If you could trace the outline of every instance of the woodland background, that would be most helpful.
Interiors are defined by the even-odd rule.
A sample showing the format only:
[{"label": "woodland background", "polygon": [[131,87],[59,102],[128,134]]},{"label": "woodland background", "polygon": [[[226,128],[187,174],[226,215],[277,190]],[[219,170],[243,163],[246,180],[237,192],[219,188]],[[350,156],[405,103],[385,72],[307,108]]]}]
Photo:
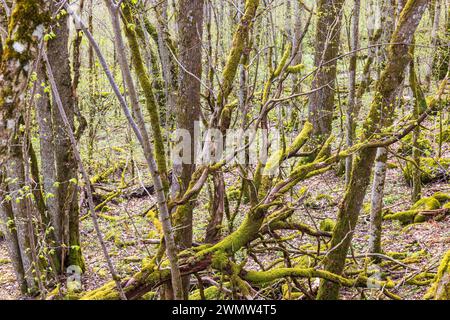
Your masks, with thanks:
[{"label": "woodland background", "polygon": [[[446,0],[226,0],[99,1],[0,0],[0,290],[0,299],[334,299],[450,299],[450,169],[449,84],[450,2]],[[171,152],[176,128],[193,133],[195,120],[226,135],[228,129],[270,129],[281,133],[281,146],[258,164],[237,164],[227,158],[213,163],[173,165]],[[252,141],[243,137],[240,142],[244,152]],[[206,150],[214,149],[214,140],[203,144]]]}]

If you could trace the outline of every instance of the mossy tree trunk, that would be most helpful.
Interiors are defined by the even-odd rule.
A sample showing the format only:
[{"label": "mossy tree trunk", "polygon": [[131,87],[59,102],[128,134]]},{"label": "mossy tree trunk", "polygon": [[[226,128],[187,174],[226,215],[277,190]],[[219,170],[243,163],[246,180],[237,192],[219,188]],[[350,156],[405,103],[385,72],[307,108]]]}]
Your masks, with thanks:
[{"label": "mossy tree trunk", "polygon": [[[177,25],[180,36],[178,40],[178,57],[179,63],[184,67],[179,69],[178,88],[178,97],[176,115],[177,129],[186,130],[190,136],[190,154],[188,163],[179,163],[174,166],[175,173],[180,183],[180,195],[184,194],[188,189],[193,174],[195,170],[195,146],[197,142],[194,138],[195,132],[195,125],[200,121],[201,105],[200,97],[201,89],[202,65],[202,45],[204,0],[180,0],[178,4]],[[183,214],[176,214],[178,227],[175,236],[179,247],[183,250],[192,247],[193,235],[192,205],[189,203],[182,206],[183,210],[177,210]],[[188,276],[183,278],[184,296],[188,297],[190,281],[190,277]]]},{"label": "mossy tree trunk", "polygon": [[[24,159],[22,150],[23,146],[22,134],[18,131],[26,104],[26,96],[25,92],[31,70],[38,53],[38,41],[43,37],[45,26],[49,20],[49,6],[48,1],[38,0],[16,0],[12,5],[8,23],[8,33],[4,42],[0,59],[0,168],[5,174],[2,180],[2,190],[8,189],[11,194],[3,205],[4,217],[9,217],[8,221],[1,221],[7,225],[15,225],[16,233],[9,233],[13,242],[9,245],[11,258],[15,260],[16,273],[23,290],[30,292],[37,288],[33,272],[38,267],[31,254],[34,249],[30,245],[33,235],[31,221],[32,202],[29,198],[17,199],[19,196],[18,192],[25,187],[25,162],[29,159]],[[17,258],[17,247],[19,248],[22,266],[21,267]],[[25,281],[21,280],[23,272]],[[9,180],[5,186],[5,179]],[[17,234],[17,246],[15,238]]]},{"label": "mossy tree trunk", "polygon": [[[421,127],[417,126],[414,130],[412,134],[412,160],[416,163],[412,167],[412,186],[411,201],[413,204],[420,200],[422,193],[422,183],[420,167],[421,149],[420,151],[419,141],[421,134]],[[410,86],[412,90],[414,99],[413,119],[417,120],[422,113],[426,110],[427,104],[425,96],[420,86],[419,78],[417,77],[416,66],[414,59],[414,47],[412,47],[410,51],[413,58],[410,64]]]},{"label": "mossy tree trunk", "polygon": [[[143,60],[136,32],[133,28],[139,28],[138,23],[132,18],[132,5],[128,3],[122,10],[126,25],[125,34],[129,45],[133,66],[139,83],[142,89],[145,98],[146,108],[150,116],[150,122],[154,140],[154,145],[155,151],[154,155],[157,165],[159,174],[163,183],[165,192],[167,195],[169,186],[166,153],[164,145],[164,138],[162,132],[160,118],[160,111],[156,101],[151,80],[147,69]],[[134,27],[131,26],[132,23]]]},{"label": "mossy tree trunk", "polygon": [[[55,195],[59,205],[57,216],[52,218],[58,243],[63,247],[63,255],[62,259],[64,262],[65,250],[67,250],[67,259],[66,266],[75,265],[84,269],[84,264],[81,251],[81,247],[79,235],[79,221],[78,190],[77,183],[73,183],[78,180],[78,166],[73,154],[69,137],[67,133],[62,119],[55,102],[55,98],[53,95],[52,115],[52,119],[54,134],[54,141],[53,150],[46,150],[49,152],[54,152],[55,157],[56,179],[57,186]],[[54,72],[54,76],[58,90],[60,96],[71,127],[74,131],[74,111],[75,103],[72,88],[72,80],[69,55],[69,32],[67,14],[58,19],[54,23],[53,31],[56,36],[48,42],[48,58]]]},{"label": "mossy tree trunk", "polygon": [[313,136],[320,142],[324,142],[331,133],[332,123],[335,106],[334,102],[335,94],[336,71],[337,63],[336,58],[339,51],[341,23],[344,0],[319,0],[317,4],[317,21],[316,26],[314,64],[318,69],[313,81],[311,90],[314,91],[309,98],[309,120],[314,126],[314,132]]},{"label": "mossy tree trunk", "polygon": [[[221,90],[218,95],[216,103],[216,112],[219,116],[217,121],[219,129],[223,136],[224,142],[226,138],[226,132],[230,125],[233,109],[227,105],[227,101],[232,91],[232,87],[240,65],[248,52],[247,47],[249,43],[249,38],[254,19],[259,5],[259,0],[246,0],[245,7],[239,23],[233,35],[232,45],[223,70],[221,80]],[[225,210],[226,198],[224,176],[222,171],[213,172],[213,181],[214,191],[211,215],[207,228],[205,242],[212,243],[219,241],[220,228]],[[241,96],[241,102],[243,101]]]},{"label": "mossy tree trunk", "polygon": [[448,251],[442,260],[438,269],[434,282],[432,286],[426,294],[425,299],[446,300],[450,300],[450,251]]},{"label": "mossy tree trunk", "polygon": [[[162,222],[166,246],[166,252],[169,259],[172,272],[172,283],[175,299],[183,299],[182,291],[181,278],[176,256],[178,251],[174,242],[173,231],[167,206],[167,199],[166,197],[168,184],[167,175],[166,162],[159,120],[159,111],[154,98],[152,86],[147,74],[138,45],[137,37],[136,33],[129,24],[132,20],[130,3],[126,3],[123,9],[123,16],[125,20],[125,34],[128,40],[135,69],[140,83],[144,92],[153,130],[156,148],[154,153],[145,124],[136,89],[131,74],[126,55],[124,42],[118,16],[120,8],[106,0],[105,2],[110,14],[115,37],[117,50],[121,68],[126,84],[131,96],[131,103],[136,123],[130,117],[129,111],[122,97],[118,96],[121,101],[122,106],[137,136],[143,150],[155,186],[161,222]],[[107,66],[103,65],[104,69],[109,73]],[[99,50],[97,53],[100,59]]]},{"label": "mossy tree trunk", "polygon": [[[25,272],[22,261],[20,248],[18,242],[17,232],[15,227],[13,211],[12,212],[11,204],[5,201],[3,191],[0,194],[0,202],[2,203],[0,206],[0,229],[4,237],[8,252],[10,258],[12,263],[17,282],[22,293],[27,293],[27,283],[25,277]],[[0,177],[1,178],[3,181],[3,177]]]},{"label": "mossy tree trunk", "polygon": [[[394,44],[390,46],[386,66],[376,86],[376,91],[369,115],[364,125],[361,140],[377,138],[384,128],[392,123],[398,88],[404,80],[404,71],[410,60],[408,44],[412,42],[415,31],[428,4],[428,0],[409,0],[401,14],[398,25],[391,40]],[[349,185],[339,209],[337,223],[333,233],[330,252],[324,260],[325,270],[337,274],[341,274],[344,268],[347,255],[369,182],[371,171],[376,155],[376,148],[366,148],[359,152],[355,160]],[[321,281],[317,299],[322,300],[328,300],[339,299],[339,285],[328,281]]]},{"label": "mossy tree trunk", "polygon": [[[54,133],[52,117],[52,106],[49,93],[45,89],[48,82],[45,67],[42,63],[37,72],[37,78],[39,82],[37,88],[38,96],[35,101],[36,119],[38,124],[41,164],[40,168],[42,176],[42,190],[45,201],[45,214],[51,222],[53,229],[52,233],[55,241],[55,262],[60,265],[62,258],[62,250],[63,232],[61,223],[62,217],[60,213],[60,209],[57,184],[56,183],[57,179],[56,168]],[[63,272],[60,268],[55,272]]]},{"label": "mossy tree trunk", "polygon": [[430,14],[432,17],[431,44],[430,42],[433,52],[431,52],[426,60],[425,67],[426,67],[425,80],[426,89],[430,91],[433,70],[434,60],[435,56],[434,51],[438,41],[438,33],[440,24],[441,10],[441,0],[433,0],[432,3],[433,10],[430,10]]}]

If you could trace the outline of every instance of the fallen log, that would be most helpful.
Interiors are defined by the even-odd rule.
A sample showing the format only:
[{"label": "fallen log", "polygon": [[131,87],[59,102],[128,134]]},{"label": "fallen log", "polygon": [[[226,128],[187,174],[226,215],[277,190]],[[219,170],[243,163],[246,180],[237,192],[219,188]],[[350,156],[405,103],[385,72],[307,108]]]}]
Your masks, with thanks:
[{"label": "fallen log", "polygon": [[396,220],[400,221],[404,225],[415,223],[422,223],[434,218],[442,217],[450,213],[450,207],[447,202],[448,202],[448,196],[444,198],[445,194],[437,193],[431,197],[423,198],[416,202],[409,210],[395,213],[389,213],[384,215],[383,220]]},{"label": "fallen log", "polygon": [[109,168],[96,175],[90,179],[91,184],[95,184],[103,182],[107,180],[107,178],[114,174],[118,171],[124,169],[126,165],[126,161],[119,161]]},{"label": "fallen log", "polygon": [[[147,197],[150,195],[154,195],[155,193],[155,189],[153,184],[147,184],[134,189],[123,194],[123,198],[128,199],[136,198],[139,199]],[[172,183],[173,173],[171,170],[168,175],[169,184],[171,185]]]}]

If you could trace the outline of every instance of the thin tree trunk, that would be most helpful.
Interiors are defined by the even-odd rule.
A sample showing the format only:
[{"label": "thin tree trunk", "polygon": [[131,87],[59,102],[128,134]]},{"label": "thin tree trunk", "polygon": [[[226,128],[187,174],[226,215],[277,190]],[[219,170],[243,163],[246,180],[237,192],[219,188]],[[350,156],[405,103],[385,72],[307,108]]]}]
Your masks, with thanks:
[{"label": "thin tree trunk", "polygon": [[[384,191],[387,168],[387,162],[388,156],[386,148],[379,148],[377,152],[374,176],[371,193],[370,231],[369,246],[369,253],[381,254],[382,250],[381,244],[382,228],[382,218]],[[392,34],[394,30],[394,21],[389,14],[395,12],[395,8],[393,3],[387,0],[383,0],[377,10],[381,10],[380,15],[384,12],[388,14],[380,16],[381,38],[383,43],[389,43],[391,40]],[[387,47],[383,46],[375,49],[378,56],[378,61],[377,74],[380,75],[384,64],[388,56],[388,52]],[[399,92],[401,95],[403,84]],[[374,261],[380,261],[376,257]]]},{"label": "thin tree trunk", "polygon": [[[182,299],[182,281],[177,259],[177,251],[174,239],[172,227],[163,183],[157,167],[149,141],[145,141],[137,125],[133,119],[126,103],[117,86],[105,60],[96,42],[83,23],[69,5],[65,4],[65,8],[69,13],[80,25],[84,33],[88,39],[97,55],[114,92],[119,101],[120,105],[138,140],[143,149],[152,178],[154,183],[159,211],[160,219],[162,223],[165,240],[167,256],[170,263],[172,284],[175,294],[176,299]],[[142,113],[138,120],[143,121]],[[112,17],[114,23],[114,17],[117,17],[116,12]],[[150,150],[146,149],[150,146]],[[123,47],[123,43],[120,45]]]},{"label": "thin tree trunk", "polygon": [[[292,48],[298,51],[294,52],[294,57],[291,65],[298,65],[302,62],[303,54],[303,50],[301,42],[301,38],[303,30],[302,16],[304,12],[301,5],[298,0],[293,1],[294,19],[293,35],[292,44]],[[293,93],[295,94],[301,92],[301,84],[298,83],[300,78],[298,74],[293,74]]]},{"label": "thin tree trunk", "polygon": [[[25,277],[25,271],[23,265],[19,244],[18,242],[17,231],[15,227],[14,217],[10,202],[5,201],[4,192],[0,192],[0,226],[1,226],[0,230],[2,230],[7,248],[20,290],[24,294],[26,294],[28,286]],[[6,187],[3,181],[3,177],[0,177],[1,181],[1,188],[3,191]]]},{"label": "thin tree trunk", "polygon": [[[353,19],[352,29],[351,36],[351,46],[350,50],[353,52],[350,58],[349,73],[349,93],[347,115],[346,120],[347,146],[349,147],[353,146],[354,142],[354,114],[356,102],[356,83],[357,61],[357,50],[359,46],[359,31],[360,9],[360,0],[354,0]],[[353,162],[353,157],[351,156],[346,158],[345,169],[345,180],[346,186],[350,180],[351,169]]]},{"label": "thin tree trunk", "polygon": [[441,6],[441,0],[435,0],[434,11],[433,23],[431,33],[431,45],[432,49],[425,64],[426,68],[425,79],[426,87],[429,92],[430,91],[433,68],[434,59],[435,55],[436,47],[438,39],[438,34],[440,22]]},{"label": "thin tree trunk", "polygon": [[370,221],[369,242],[369,252],[372,253],[378,254],[382,253],[381,241],[382,231],[382,219],[383,201],[385,180],[387,168],[386,164],[388,153],[386,148],[378,148],[375,163],[374,179],[373,181],[371,203]]},{"label": "thin tree trunk", "polygon": [[[421,151],[419,145],[418,145],[421,134],[421,127],[417,126],[412,133],[412,160],[416,163],[412,168],[412,188],[411,201],[413,204],[417,202],[421,198],[422,194],[422,178],[421,180],[422,173],[420,169],[420,163]],[[410,51],[413,58],[410,64],[410,86],[413,93],[414,100],[414,104],[413,119],[417,120],[422,112],[424,112],[427,107],[427,104],[425,96],[421,88],[417,75],[416,68],[416,64],[414,60],[415,51],[413,46]]]},{"label": "thin tree trunk", "polygon": [[[383,204],[385,181],[386,177],[388,156],[386,148],[378,148],[377,153],[376,162],[371,195],[370,232],[369,245],[369,252],[372,253],[378,254],[382,253],[381,241],[382,233],[382,218]],[[391,39],[394,27],[394,20],[388,16],[381,17],[381,26],[385,26],[381,33],[381,37],[384,43],[389,43]],[[378,57],[378,73],[379,75],[388,56],[388,50],[385,46],[377,49]],[[393,13],[395,9],[391,1],[386,0],[382,0],[381,7],[382,12],[389,12]],[[400,96],[403,94],[403,83],[398,91]],[[400,99],[394,103],[398,106]],[[376,257],[374,261],[380,261]]]},{"label": "thin tree trunk", "polygon": [[34,274],[35,268],[39,267],[34,264],[34,263],[31,251],[35,249],[31,247],[31,238],[33,235],[32,229],[29,228],[29,218],[27,204],[25,203],[29,200],[21,196],[21,192],[25,185],[25,177],[24,160],[22,150],[22,134],[17,133],[19,124],[16,128],[15,137],[11,142],[10,157],[6,165],[6,175],[9,179],[7,186],[11,199],[7,205],[10,205],[14,216],[14,220],[17,236],[18,243],[20,250],[22,263],[26,281],[28,293],[34,293],[37,289]]}]

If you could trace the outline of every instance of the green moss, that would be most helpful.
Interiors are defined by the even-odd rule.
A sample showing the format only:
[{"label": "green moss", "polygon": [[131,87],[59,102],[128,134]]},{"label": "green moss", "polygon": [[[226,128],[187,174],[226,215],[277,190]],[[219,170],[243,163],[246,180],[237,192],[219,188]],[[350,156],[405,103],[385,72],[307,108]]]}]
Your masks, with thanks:
[{"label": "green moss", "polygon": [[278,77],[281,73],[285,67],[288,59],[289,59],[291,52],[291,45],[289,44],[286,49],[277,68],[274,72],[273,75],[274,77]]},{"label": "green moss", "polygon": [[434,194],[433,195],[432,197],[436,199],[443,205],[450,201],[450,194],[444,193],[442,192],[438,192]]},{"label": "green moss", "polygon": [[317,270],[313,268],[278,268],[267,271],[248,271],[242,275],[242,278],[254,284],[265,285],[284,277],[297,277],[310,279],[315,278],[319,278],[328,280],[332,282],[340,284],[344,286],[351,287],[357,286],[362,287],[367,287],[369,283],[377,285],[387,288],[393,288],[396,284],[391,281],[380,281],[361,276],[356,279],[350,279],[322,270]]},{"label": "green moss", "polygon": [[320,230],[326,232],[332,232],[335,227],[336,223],[334,220],[330,219],[324,219],[320,224]]},{"label": "green moss", "polygon": [[412,206],[410,210],[385,215],[384,218],[386,220],[396,220],[400,221],[403,225],[414,223],[421,223],[426,221],[426,217],[419,213],[423,211],[434,210],[439,209],[441,206],[440,202],[434,197],[429,197],[427,198],[423,198],[418,201]]},{"label": "green moss", "polygon": [[222,106],[231,92],[235,76],[236,76],[237,69],[241,60],[242,53],[244,49],[252,21],[256,14],[256,11],[259,4],[259,0],[246,0],[245,11],[240,23],[235,32],[233,37],[232,46],[225,66],[222,75],[222,89],[218,96],[217,101],[218,105]]},{"label": "green moss", "polygon": [[[146,107],[150,117],[151,128],[154,136],[154,143],[155,147],[154,154],[158,169],[162,179],[163,184],[166,190],[168,189],[168,182],[166,156],[164,144],[164,140],[161,127],[160,116],[160,111],[154,95],[152,82],[149,77],[149,73],[142,58],[140,48],[135,30],[132,28],[128,27],[124,29],[129,45],[133,63],[138,80],[143,90],[146,102]],[[133,21],[131,11],[128,6],[124,6],[123,12],[126,19],[129,22]]]},{"label": "green moss", "polygon": [[[206,300],[220,300],[222,296],[222,294],[220,290],[216,287],[214,286],[212,286],[205,289],[204,290],[204,295]],[[193,291],[193,293],[189,296],[189,300],[201,300],[201,297],[200,290],[196,289],[198,290]]]},{"label": "green moss", "polygon": [[411,279],[407,280],[407,282],[405,282],[409,285],[421,286],[425,286],[429,285],[433,283],[433,279],[435,278],[435,274],[433,273],[424,272],[417,275]]},{"label": "green moss", "polygon": [[408,255],[408,253],[404,252],[389,252],[385,254],[388,255],[386,256],[392,257],[392,258],[397,260],[401,259],[405,259]]},{"label": "green moss", "polygon": [[287,67],[286,71],[289,73],[293,74],[297,74],[301,72],[301,71],[305,69],[305,65],[301,64],[297,64],[299,65],[291,66]]},{"label": "green moss", "polygon": [[388,214],[384,216],[384,220],[396,220],[400,221],[404,225],[413,223],[414,221],[414,219],[418,213],[418,211],[402,211],[404,212],[400,212],[392,214]]},{"label": "green moss", "polygon": [[71,245],[69,252],[68,261],[68,265],[79,266],[82,271],[84,272],[86,267],[85,265],[85,261],[83,257],[80,245],[79,244],[77,245]]},{"label": "green moss", "polygon": [[156,292],[149,292],[145,294],[144,294],[141,299],[142,300],[153,300],[156,296]]},{"label": "green moss", "polygon": [[411,210],[435,210],[440,208],[440,203],[436,198],[432,197],[427,197],[429,198],[423,198],[416,202],[411,208]]},{"label": "green moss", "polygon": [[119,161],[109,168],[100,173],[96,175],[90,179],[92,184],[94,184],[107,181],[108,177],[112,175],[118,171],[118,170],[122,170],[125,167],[126,163],[125,161]]},{"label": "green moss", "polygon": [[302,148],[309,138],[313,129],[313,125],[309,122],[306,122],[304,125],[302,130],[297,136],[287,150],[288,155],[296,152]]},{"label": "green moss", "polygon": [[117,291],[116,285],[114,281],[111,281],[106,284],[100,288],[93,291],[89,292],[80,298],[80,300],[119,300],[120,297],[118,292]]},{"label": "green moss", "polygon": [[238,229],[218,243],[197,253],[197,257],[201,257],[206,255],[220,251],[230,253],[234,253],[236,252],[255,237],[255,236],[259,231],[263,223],[265,215],[269,207],[261,206],[251,209]]},{"label": "green moss", "polygon": [[229,261],[228,256],[224,251],[218,250],[220,251],[215,252],[212,257],[212,262],[211,266],[216,269],[221,270],[223,270],[227,268],[229,264]]},{"label": "green moss", "polygon": [[442,260],[434,281],[434,283],[427,293],[424,298],[426,299],[445,300],[450,300],[450,251],[448,251]]},{"label": "green moss", "polygon": [[[421,135],[417,141],[417,145],[420,157],[426,157],[431,155],[433,151],[433,147],[431,144],[430,140],[422,135]],[[413,147],[413,135],[412,133],[408,135],[402,140],[402,144],[398,150],[401,155],[406,156],[410,156],[412,155]]]},{"label": "green moss", "polygon": [[[450,158],[444,158],[438,159],[422,157],[420,159],[421,181],[426,184],[446,177],[450,168]],[[405,179],[410,184],[412,180],[413,167],[414,165],[408,162],[404,168],[403,172]]]},{"label": "green moss", "polygon": [[[134,290],[144,285],[150,289],[163,282],[170,280],[170,268],[165,268],[158,271],[153,261],[143,266],[142,270],[134,275],[130,280],[122,282],[127,284],[122,286],[125,294],[133,298]],[[89,292],[80,297],[80,300],[119,300],[120,296],[119,296],[115,282],[112,281],[97,289]],[[165,264],[160,267],[167,267]]]},{"label": "green moss", "polygon": [[282,287],[282,290],[283,300],[297,300],[303,297],[304,295],[303,293],[299,292],[293,292],[289,289],[290,287],[286,284],[285,283]]}]

